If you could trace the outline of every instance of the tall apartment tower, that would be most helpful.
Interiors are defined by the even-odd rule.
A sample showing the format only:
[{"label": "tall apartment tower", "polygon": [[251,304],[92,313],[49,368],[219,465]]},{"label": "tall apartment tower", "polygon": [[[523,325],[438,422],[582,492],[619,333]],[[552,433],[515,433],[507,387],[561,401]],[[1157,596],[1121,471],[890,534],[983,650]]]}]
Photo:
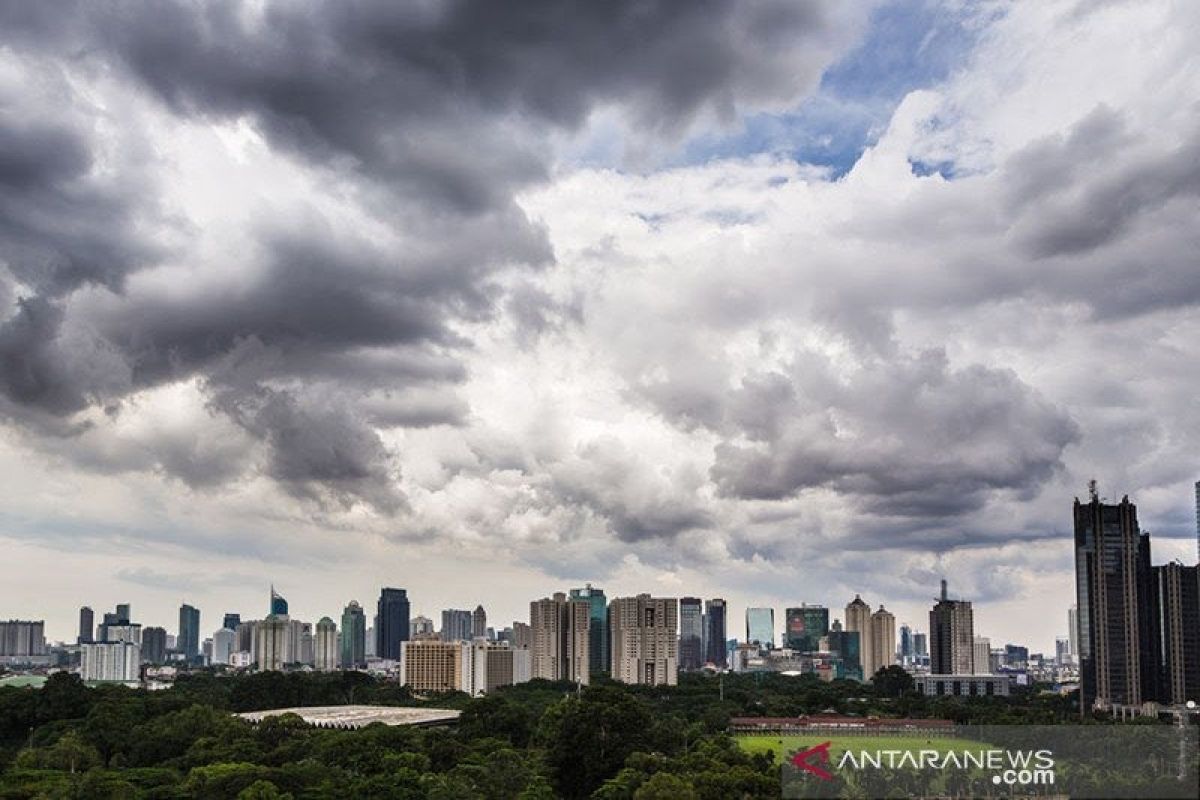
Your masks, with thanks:
[{"label": "tall apartment tower", "polygon": [[166,648],[167,633],[164,628],[151,626],[145,628],[142,632],[140,653],[142,662],[156,665],[166,663],[167,646]]},{"label": "tall apartment tower", "polygon": [[972,673],[978,675],[991,674],[991,669],[990,663],[991,647],[989,637],[975,636],[973,642],[973,666]]},{"label": "tall apartment tower", "polygon": [[1068,651],[1073,662],[1078,663],[1078,619],[1077,606],[1073,605],[1068,609]]},{"label": "tall apartment tower", "polygon": [[871,616],[871,653],[872,661],[869,667],[870,671],[864,674],[864,678],[872,678],[879,670],[895,663],[896,638],[895,617],[882,606]]},{"label": "tall apartment tower", "polygon": [[1200,566],[1184,566],[1178,562],[1152,568],[1152,621],[1155,626],[1154,639],[1156,644],[1155,675],[1156,699],[1163,703],[1182,704],[1190,700],[1200,702]]},{"label": "tall apartment tower", "polygon": [[318,671],[329,672],[338,670],[339,666],[338,639],[336,623],[327,616],[322,618],[316,623],[314,643],[314,668]]},{"label": "tall apartment tower", "polygon": [[705,612],[707,619],[707,650],[705,654],[705,661],[712,664],[719,669],[724,669],[728,666],[727,651],[727,611],[725,599],[715,598],[705,602]]},{"label": "tall apartment tower", "polygon": [[1116,505],[1102,503],[1092,482],[1089,502],[1083,503],[1076,499],[1074,505],[1075,555],[1079,633],[1080,697],[1081,714],[1087,716],[1093,708],[1104,709],[1114,705],[1136,706],[1155,698],[1156,670],[1143,662],[1154,657],[1153,621],[1151,615],[1151,577],[1149,536],[1141,532],[1138,525],[1136,507],[1126,496]]},{"label": "tall apartment tower", "polygon": [[607,600],[603,589],[596,588],[587,583],[583,589],[571,589],[569,596],[571,600],[588,602],[590,611],[589,652],[589,667],[592,674],[606,672],[609,664],[610,654],[608,633]]},{"label": "tall apartment tower", "polygon": [[399,661],[401,652],[401,642],[409,640],[410,606],[405,589],[383,588],[377,605],[376,642],[376,654],[379,658]]},{"label": "tall apartment tower", "polygon": [[351,601],[344,609],[341,622],[340,659],[342,670],[355,670],[366,666],[366,623],[365,614],[361,606],[355,601]]},{"label": "tall apartment tower", "polygon": [[673,598],[652,598],[647,593],[631,598],[616,598],[609,605],[609,616],[612,639],[612,677],[616,680],[632,684],[656,685],[660,684],[673,685],[677,683],[678,658],[677,643],[678,601]]},{"label": "tall apartment tower", "polygon": [[868,680],[874,675],[874,671],[869,671],[875,657],[873,650],[874,638],[872,634],[870,606],[857,595],[845,608],[845,631],[850,632],[857,632],[859,636],[860,663],[862,667],[864,680]]},{"label": "tall apartment tower", "polygon": [[256,668],[260,671],[282,671],[289,662],[288,650],[289,632],[289,620],[287,616],[271,614],[255,626],[255,644],[254,649]]},{"label": "tall apartment tower", "polygon": [[591,615],[590,602],[585,600],[569,600],[566,594],[559,592],[549,598],[533,601],[530,606],[531,674],[533,678],[570,681],[585,685],[590,682],[590,643]]},{"label": "tall apartment tower", "polygon": [[177,648],[187,661],[191,661],[200,655],[200,613],[198,609],[184,603],[179,610],[179,631],[177,643]]},{"label": "tall apartment tower", "polygon": [[85,606],[80,609],[79,622],[79,631],[77,640],[77,644],[93,643],[94,637],[94,611],[89,607]]},{"label": "tall apartment tower", "polygon": [[482,605],[477,605],[473,611],[471,617],[471,638],[486,638],[487,634],[487,617],[486,612]]},{"label": "tall apartment tower", "polygon": [[683,597],[679,602],[680,637],[678,648],[678,669],[695,670],[703,666],[705,654],[703,648],[706,638],[704,627],[705,616],[701,599],[693,597]]},{"label": "tall apartment tower", "polygon": [[930,673],[937,675],[969,675],[974,673],[974,646],[973,611],[970,601],[949,599],[946,580],[942,580],[940,598],[930,612],[930,631],[929,635],[930,655]]}]

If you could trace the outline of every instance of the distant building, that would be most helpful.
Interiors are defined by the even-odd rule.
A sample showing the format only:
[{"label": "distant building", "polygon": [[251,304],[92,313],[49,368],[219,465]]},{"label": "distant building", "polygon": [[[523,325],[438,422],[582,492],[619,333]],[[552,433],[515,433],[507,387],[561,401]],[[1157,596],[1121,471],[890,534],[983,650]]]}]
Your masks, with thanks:
[{"label": "distant building", "polygon": [[677,681],[677,646],[678,602],[673,598],[653,598],[646,593],[633,598],[616,598],[609,604],[609,616],[612,641],[612,657],[611,674],[614,679],[625,683],[655,685],[660,684],[675,685]]},{"label": "distant building", "polygon": [[337,625],[328,617],[323,617],[317,622],[314,646],[314,666],[316,670],[328,672],[338,670],[339,662]]},{"label": "distant building", "polygon": [[141,657],[144,663],[155,665],[165,664],[167,659],[167,631],[161,627],[150,626],[141,631]]},{"label": "distant building", "polygon": [[569,600],[564,593],[558,592],[551,597],[533,601],[530,606],[531,672],[533,678],[570,681],[585,685],[590,683],[590,652],[591,600]]},{"label": "distant building", "polygon": [[142,627],[140,623],[130,623],[128,624],[108,624],[100,626],[103,633],[101,642],[127,642],[142,645]]},{"label": "distant building", "polygon": [[234,629],[222,628],[214,632],[212,639],[212,650],[210,663],[214,665],[228,665],[230,661],[230,656],[234,651],[236,635]]},{"label": "distant building", "polygon": [[471,638],[486,638],[487,632],[487,616],[484,608],[481,604],[476,606],[472,613],[472,621]]},{"label": "distant building", "polygon": [[799,607],[787,608],[785,612],[786,647],[799,652],[817,652],[820,648],[820,640],[829,633],[829,612],[826,606],[803,604]]},{"label": "distant building", "polygon": [[607,601],[604,590],[587,583],[583,589],[570,589],[569,596],[572,601],[588,601],[590,626],[589,631],[589,670],[593,675],[608,671],[610,656],[607,611]]},{"label": "distant building", "polygon": [[1152,568],[1152,607],[1155,630],[1156,657],[1152,666],[1155,671],[1156,697],[1161,703],[1182,704],[1190,700],[1200,702],[1200,566],[1184,566],[1178,562]]},{"label": "distant building", "polygon": [[707,619],[707,650],[705,656],[706,663],[711,664],[719,669],[725,669],[728,665],[726,629],[727,616],[725,599],[715,598],[705,602],[705,612]]},{"label": "distant building", "polygon": [[1078,628],[1078,614],[1076,605],[1072,605],[1068,610],[1068,650],[1073,661],[1078,662],[1078,643],[1079,639]]},{"label": "distant building", "polygon": [[289,606],[287,600],[274,589],[273,584],[270,588],[270,614],[280,617],[285,616],[289,616]]},{"label": "distant building", "polygon": [[989,637],[974,636],[973,641],[973,667],[972,672],[975,674],[992,674],[990,663],[991,644]]},{"label": "distant building", "polygon": [[927,658],[929,654],[927,634],[920,632],[913,632],[913,639],[914,658],[918,660]]},{"label": "distant building", "polygon": [[875,659],[872,647],[874,640],[872,634],[870,606],[861,599],[860,595],[856,594],[854,599],[845,608],[845,631],[850,632],[855,632],[859,634],[860,648],[860,657],[864,680],[871,678],[874,673],[870,668]]},{"label": "distant building", "polygon": [[[756,645],[762,648],[770,649],[774,647],[774,608],[753,607],[746,610],[746,642],[752,645]],[[681,626],[682,624],[682,599],[681,601]]]},{"label": "distant building", "polygon": [[911,662],[914,655],[911,627],[906,623],[900,625],[899,634],[899,655],[902,663],[907,664]]},{"label": "distant building", "polygon": [[226,612],[223,617],[222,627],[229,630],[236,631],[241,622],[241,618],[239,613],[232,613]]},{"label": "distant building", "polygon": [[177,648],[187,661],[192,661],[200,655],[200,610],[187,604],[182,604],[179,609],[179,631],[177,639]]},{"label": "distant building", "polygon": [[382,588],[378,603],[376,639],[376,656],[383,659],[400,660],[401,642],[409,641],[410,604],[405,590],[396,588]]},{"label": "distant building", "polygon": [[1004,664],[1011,669],[1022,670],[1028,668],[1030,659],[1028,647],[1012,644],[1005,644],[1004,651],[1005,653]]},{"label": "distant building", "polygon": [[891,666],[895,663],[896,642],[895,629],[895,617],[882,606],[871,616],[872,662],[865,666],[865,678],[872,678],[881,669]]},{"label": "distant building", "polygon": [[973,614],[971,603],[967,601],[948,599],[946,580],[941,582],[941,597],[930,612],[930,672],[934,674],[967,675],[974,673],[974,645]]},{"label": "distant building", "polygon": [[1069,641],[1068,637],[1056,637],[1055,646],[1055,663],[1060,666],[1067,666],[1071,661]]},{"label": "distant building", "polygon": [[471,692],[472,653],[470,644],[460,641],[443,641],[435,639],[422,639],[401,642],[400,663],[400,682],[416,693],[441,693],[453,691]]},{"label": "distant building", "polygon": [[86,682],[138,682],[140,674],[140,646],[131,642],[105,642],[81,645],[81,678]]},{"label": "distant building", "polygon": [[841,622],[835,619],[827,636],[829,649],[832,653],[836,653],[842,662],[843,677],[859,680],[864,680],[862,661],[860,632],[843,630]]},{"label": "distant building", "polygon": [[421,636],[429,636],[435,633],[433,622],[430,618],[420,615],[410,620],[410,635],[414,638]]},{"label": "distant building", "polygon": [[92,608],[85,606],[80,608],[79,621],[79,630],[77,640],[77,644],[93,643],[94,639],[94,614]]},{"label": "distant building", "polygon": [[680,636],[678,648],[678,668],[686,671],[698,669],[703,666],[705,653],[703,647],[707,637],[704,630],[704,621],[703,604],[701,598],[691,597],[683,597],[679,602]]},{"label": "distant building", "polygon": [[285,616],[271,614],[257,624],[255,631],[255,653],[257,671],[282,671],[287,663],[287,654],[289,619]]},{"label": "distant building", "polygon": [[443,641],[469,641],[472,637],[472,612],[459,609],[448,609],[442,611],[442,622],[441,637]]},{"label": "distant building", "polygon": [[341,667],[345,670],[363,669],[366,665],[366,624],[365,615],[360,605],[355,601],[351,601],[344,609],[341,622]]},{"label": "distant building", "polygon": [[48,655],[45,643],[44,628],[44,620],[9,620],[0,622],[0,664],[38,664],[48,661]]},{"label": "distant building", "polygon": [[977,697],[1006,696],[1010,695],[1011,677],[1004,675],[966,675],[920,674],[913,677],[918,691],[927,696],[958,696]]},{"label": "distant building", "polygon": [[524,683],[531,679],[531,659],[529,650],[516,648],[502,644],[487,642],[475,642],[471,647],[472,666],[468,691],[474,696],[481,696],[501,687]]},{"label": "distant building", "polygon": [[514,647],[521,649],[530,649],[532,646],[532,634],[530,625],[518,621],[514,621],[512,629],[513,633],[512,640]]}]

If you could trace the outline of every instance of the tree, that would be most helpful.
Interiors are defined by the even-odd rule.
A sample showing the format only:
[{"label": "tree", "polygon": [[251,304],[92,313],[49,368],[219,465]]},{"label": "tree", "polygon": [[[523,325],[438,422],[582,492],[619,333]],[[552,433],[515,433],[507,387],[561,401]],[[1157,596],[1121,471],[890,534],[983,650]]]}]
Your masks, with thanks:
[{"label": "tree", "polygon": [[539,726],[537,740],[545,749],[545,756],[554,788],[560,796],[567,798],[585,798],[620,770],[628,756],[644,747],[652,718],[645,706],[623,689],[606,686],[588,688],[579,699],[568,697],[548,709]]},{"label": "tree", "polygon": [[633,796],[634,800],[696,800],[696,794],[691,783],[680,777],[669,773],[659,772],[653,776],[635,791]]},{"label": "tree", "polygon": [[911,675],[901,667],[897,665],[891,665],[878,670],[873,677],[872,682],[876,695],[882,697],[900,697],[915,690],[915,682]]},{"label": "tree", "polygon": [[238,793],[237,800],[291,800],[293,794],[281,792],[272,782],[265,780],[258,780],[248,786]]}]

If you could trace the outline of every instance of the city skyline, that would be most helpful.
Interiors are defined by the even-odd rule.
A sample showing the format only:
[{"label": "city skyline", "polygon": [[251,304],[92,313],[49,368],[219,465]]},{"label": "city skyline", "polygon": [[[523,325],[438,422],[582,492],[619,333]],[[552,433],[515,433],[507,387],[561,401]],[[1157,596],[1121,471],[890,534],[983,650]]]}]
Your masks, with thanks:
[{"label": "city skyline", "polygon": [[746,607],[785,608],[824,603],[833,613],[856,595],[920,630],[941,577],[973,603],[976,633],[1052,652],[1075,594],[1071,502],[1093,478],[1106,498],[1132,497],[1159,561],[1195,563],[1200,509],[1200,270],[1200,187],[1193,50],[1200,37],[1200,5],[1188,3],[850,3],[650,4],[617,1],[546,24],[547,8],[522,2],[498,25],[485,2],[444,3],[403,15],[383,3],[167,4],[149,13],[121,3],[0,5],[0,554],[0,617],[45,619],[50,639],[74,641],[79,610],[132,601],[143,625],[175,629],[181,603],[198,607],[206,634],[228,611],[257,616],[263,582],[274,580],[299,620],[339,619],[351,599],[372,619],[382,587],[405,587],[417,615],[484,605],[492,622],[525,619],[530,599],[591,582],[613,596],[724,598],[726,632],[741,631]]}]

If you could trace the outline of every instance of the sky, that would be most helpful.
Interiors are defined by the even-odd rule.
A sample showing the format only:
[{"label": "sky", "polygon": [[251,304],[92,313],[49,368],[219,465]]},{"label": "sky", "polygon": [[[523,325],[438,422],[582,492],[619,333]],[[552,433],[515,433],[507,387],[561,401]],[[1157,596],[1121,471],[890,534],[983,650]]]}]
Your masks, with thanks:
[{"label": "sky", "polygon": [[839,2],[834,0],[539,2],[62,2],[0,2],[0,618],[45,618],[49,639],[74,639],[78,607],[131,602],[135,619],[176,629],[179,603],[199,606],[206,632],[228,611],[265,615],[272,582],[302,620],[337,616],[350,599],[372,606],[382,585],[407,588],[415,615],[484,604],[497,628],[528,617],[528,601],[590,582],[609,594],[728,598],[731,636],[741,636],[744,608],[821,603],[840,611],[857,594],[922,631],[940,579],[975,606],[975,633],[1052,652],[1074,598],[1071,502],[1095,479],[1104,498],[1134,500],[1157,562],[1197,559],[1193,485],[1200,474],[1200,4],[1110,0]]}]

